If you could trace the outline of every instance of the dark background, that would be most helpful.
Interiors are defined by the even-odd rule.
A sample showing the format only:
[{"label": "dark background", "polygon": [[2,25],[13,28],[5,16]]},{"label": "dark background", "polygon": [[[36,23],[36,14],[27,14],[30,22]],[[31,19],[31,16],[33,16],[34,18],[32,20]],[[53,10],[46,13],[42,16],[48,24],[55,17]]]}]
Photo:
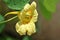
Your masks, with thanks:
[{"label": "dark background", "polygon": [[[60,3],[57,4],[57,11],[56,12],[52,14],[52,19],[49,21],[45,20],[45,19],[41,13],[39,5],[38,0],[34,0],[37,2],[37,10],[39,15],[38,19],[38,23],[37,21],[36,25],[38,29],[38,32],[36,34],[32,35],[33,40],[60,40]],[[3,34],[7,34],[13,37],[15,37],[19,39],[20,40],[21,38],[20,39],[21,36],[16,32],[15,27],[15,23],[16,23],[18,19],[16,20],[11,21],[7,23],[6,22],[6,26],[4,30]],[[0,8],[1,6],[0,10],[1,8],[0,13],[3,15],[8,12],[12,11],[14,11],[10,9],[4,4],[5,3],[1,1],[3,0],[0,0]],[[10,15],[4,18],[7,19],[8,19],[12,17],[13,16],[15,15]],[[33,0],[30,1],[32,2]]]}]

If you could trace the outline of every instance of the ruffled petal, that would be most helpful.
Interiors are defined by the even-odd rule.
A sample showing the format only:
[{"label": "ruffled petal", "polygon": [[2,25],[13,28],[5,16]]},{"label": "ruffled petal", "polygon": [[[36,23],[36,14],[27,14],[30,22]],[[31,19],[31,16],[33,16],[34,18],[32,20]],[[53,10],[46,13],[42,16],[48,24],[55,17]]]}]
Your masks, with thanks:
[{"label": "ruffled petal", "polygon": [[37,22],[38,17],[38,13],[36,9],[35,8],[34,14],[31,20],[33,22]]},{"label": "ruffled petal", "polygon": [[26,35],[26,34],[30,36],[31,35],[36,32],[35,24],[32,22],[31,22],[27,24],[18,25],[20,24],[16,23],[16,31],[21,35]]},{"label": "ruffled petal", "polygon": [[32,22],[31,23],[30,21],[29,26],[27,26],[27,35],[31,36],[32,34],[36,32],[35,24]]}]

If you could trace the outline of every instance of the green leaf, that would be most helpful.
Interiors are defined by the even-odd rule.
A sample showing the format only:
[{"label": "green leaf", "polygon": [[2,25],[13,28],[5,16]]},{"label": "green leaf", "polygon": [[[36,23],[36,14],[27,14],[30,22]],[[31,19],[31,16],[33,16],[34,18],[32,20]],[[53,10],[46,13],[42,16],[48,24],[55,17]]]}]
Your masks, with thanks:
[{"label": "green leaf", "polygon": [[46,20],[50,20],[52,16],[52,13],[46,9],[42,2],[40,1],[42,0],[39,0],[39,4],[40,8],[42,14]]},{"label": "green leaf", "polygon": [[7,5],[10,9],[15,10],[21,10],[25,5],[26,4],[31,0],[3,0]]},{"label": "green leaf", "polygon": [[[2,32],[5,27],[5,24],[0,24],[0,34]],[[1,14],[0,16],[0,21],[1,23],[4,19],[4,18]]]},{"label": "green leaf", "polygon": [[45,6],[47,10],[51,12],[55,12],[56,10],[56,5],[58,1],[59,0],[44,0],[43,5]]},{"label": "green leaf", "polygon": [[25,35],[27,36],[24,36],[22,40],[32,40],[31,36]]}]

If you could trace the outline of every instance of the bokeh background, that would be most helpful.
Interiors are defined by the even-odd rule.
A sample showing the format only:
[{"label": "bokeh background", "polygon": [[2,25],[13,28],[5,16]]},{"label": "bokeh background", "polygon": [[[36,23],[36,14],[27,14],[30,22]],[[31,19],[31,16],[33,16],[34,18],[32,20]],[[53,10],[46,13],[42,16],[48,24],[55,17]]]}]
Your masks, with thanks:
[{"label": "bokeh background", "polygon": [[[38,0],[31,0],[30,3],[33,1],[36,1],[37,3],[37,10],[39,15],[38,20],[38,22],[36,22],[36,25],[38,29],[38,32],[36,34],[32,35],[33,40],[60,40],[60,3],[57,4],[57,11],[56,12],[52,14],[52,16],[51,20],[47,21],[41,13],[39,5]],[[8,22],[7,22],[4,30],[2,34],[4,35],[8,35],[12,37],[17,38],[19,40],[21,40],[21,36],[16,32],[15,28],[15,24],[18,20],[19,19],[15,20],[12,21]],[[0,14],[4,15],[4,14],[11,11],[14,11],[10,9],[4,4],[5,3],[1,1],[3,0],[0,0],[0,5],[1,9],[0,7],[1,11],[0,9]],[[6,17],[4,18],[6,19],[8,19],[11,18],[12,16],[16,16],[14,15],[10,15]]]}]

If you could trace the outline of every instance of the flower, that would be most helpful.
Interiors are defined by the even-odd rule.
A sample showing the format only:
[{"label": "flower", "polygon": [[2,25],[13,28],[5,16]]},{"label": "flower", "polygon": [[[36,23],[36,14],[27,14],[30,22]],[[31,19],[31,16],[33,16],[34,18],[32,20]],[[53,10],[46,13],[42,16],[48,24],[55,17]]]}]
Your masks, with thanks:
[{"label": "flower", "polygon": [[36,2],[33,1],[31,4],[31,5],[28,3],[26,4],[22,10],[23,11],[20,11],[10,12],[5,15],[6,16],[10,14],[17,14],[17,15],[19,19],[18,23],[17,21],[15,28],[16,27],[17,34],[18,33],[21,35],[26,35],[26,34],[30,36],[31,35],[35,33],[36,33],[36,29],[35,22],[36,22],[38,17],[38,13],[36,9]]},{"label": "flower", "polygon": [[30,4],[26,4],[24,8],[20,13],[19,15],[18,13],[18,19],[19,17],[20,21],[16,23],[16,29],[17,33],[19,33],[21,35],[26,35],[26,34],[30,36],[31,35],[35,33],[36,33],[36,28],[35,23],[37,20],[38,14],[36,8],[36,2],[33,1],[31,4],[30,6]]}]

